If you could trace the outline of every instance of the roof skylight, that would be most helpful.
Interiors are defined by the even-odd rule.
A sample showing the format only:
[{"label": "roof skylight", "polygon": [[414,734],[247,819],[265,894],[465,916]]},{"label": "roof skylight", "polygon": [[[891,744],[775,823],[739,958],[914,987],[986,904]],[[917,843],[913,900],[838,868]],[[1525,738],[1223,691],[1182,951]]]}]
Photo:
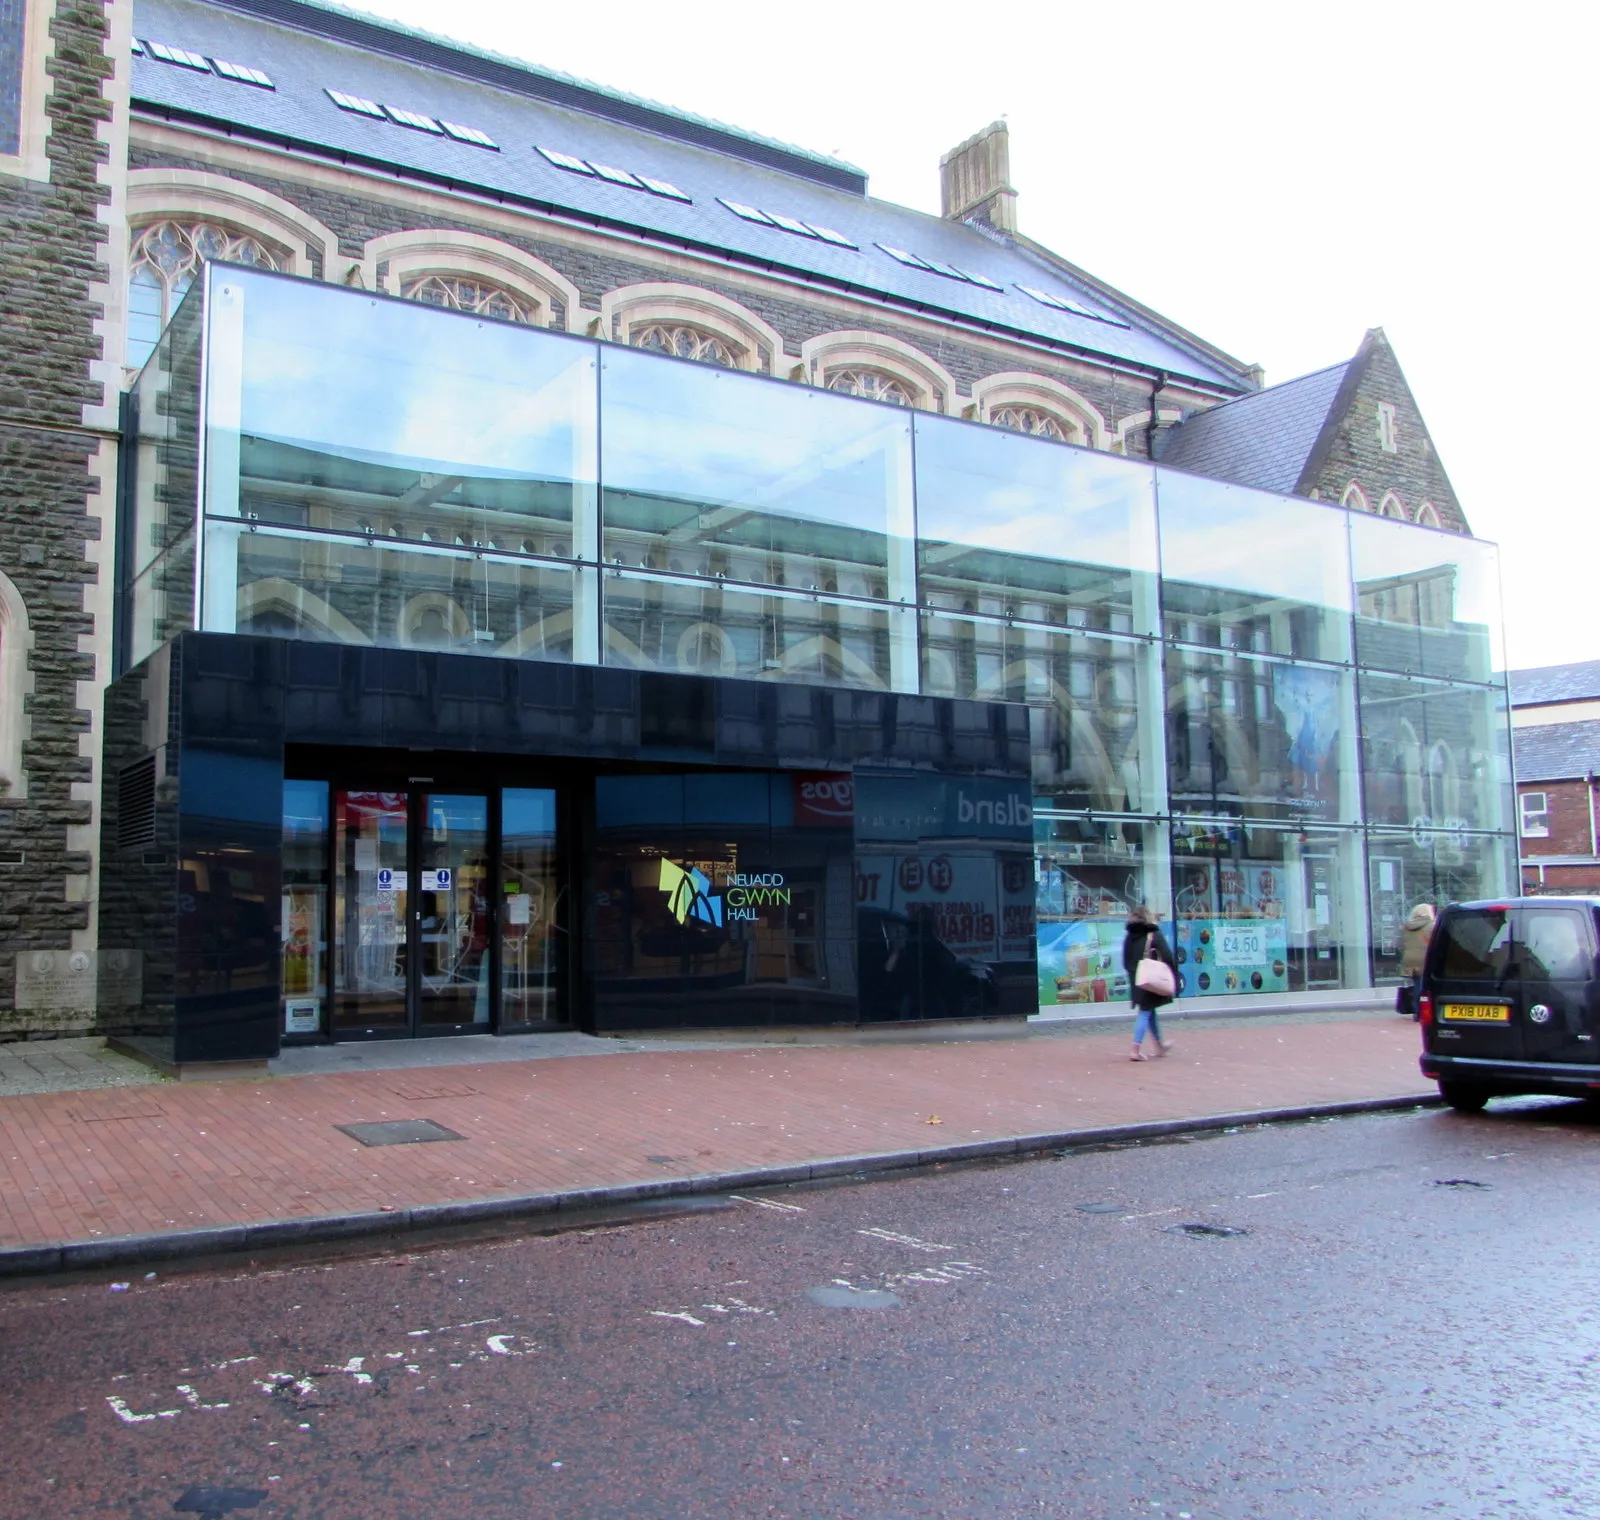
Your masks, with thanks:
[{"label": "roof skylight", "polygon": [[809,229],[818,238],[833,245],[854,250],[860,248],[857,243],[837,231],[820,224],[808,224]]},{"label": "roof skylight", "polygon": [[547,147],[535,145],[538,152],[553,165],[566,171],[586,175],[594,175],[594,170],[583,160]]},{"label": "roof skylight", "polygon": [[388,119],[381,106],[368,99],[327,88],[326,92],[330,98],[340,109],[384,121]]},{"label": "roof skylight", "polygon": [[459,141],[473,144],[498,151],[498,144],[487,134],[479,129],[440,119],[440,124],[446,134]]},{"label": "roof skylight", "polygon": [[443,129],[437,121],[431,117],[406,109],[385,105],[384,109],[391,120],[400,125],[438,135],[443,135]]},{"label": "roof skylight", "polygon": [[590,166],[598,177],[609,182],[633,189],[643,189],[641,181],[628,171],[596,161],[590,161]]},{"label": "roof skylight", "polygon": [[1031,286],[1018,284],[1017,288],[1039,303],[1052,308],[1111,325],[1125,327],[1129,325],[1114,316],[1094,311],[1066,297],[1054,295]]},{"label": "roof skylight", "polygon": [[692,203],[692,198],[670,182],[646,176],[640,174],[639,178],[645,189],[656,195],[681,201],[687,203]]},{"label": "roof skylight", "polygon": [[211,63],[218,74],[234,81],[268,89],[275,89],[273,82],[263,71],[249,66],[239,65],[220,58],[214,58]]},{"label": "roof skylight", "polygon": [[810,226],[799,220],[779,213],[767,213],[769,220],[784,230],[802,236],[815,239],[818,235]]},{"label": "roof skylight", "polygon": [[778,224],[764,212],[752,206],[722,197],[718,197],[719,201],[734,214],[747,221],[761,225],[774,226]]},{"label": "roof skylight", "polygon": [[146,44],[149,54],[165,62],[189,68],[201,72],[211,73],[210,63],[204,56],[186,49],[171,47],[165,44],[146,39]]},{"label": "roof skylight", "polygon": [[908,251],[891,246],[878,243],[877,247],[889,256],[907,267],[928,271],[932,271],[932,266],[918,256]]}]

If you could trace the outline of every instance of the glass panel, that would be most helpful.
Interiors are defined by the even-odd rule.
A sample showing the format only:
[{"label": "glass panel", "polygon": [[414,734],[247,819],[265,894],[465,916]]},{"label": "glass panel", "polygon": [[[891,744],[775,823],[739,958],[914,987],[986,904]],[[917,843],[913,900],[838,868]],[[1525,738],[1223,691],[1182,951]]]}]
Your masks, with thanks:
[{"label": "glass panel", "polygon": [[[595,357],[593,347],[515,325],[473,319],[413,302],[389,301],[236,269],[213,269],[208,361],[206,512],[215,517],[360,536],[357,540],[593,561],[596,449]],[[234,539],[213,529],[206,543],[206,627],[229,632],[252,608],[232,605],[244,573],[235,571]],[[527,620],[517,616],[468,621],[451,636],[497,645],[515,637]],[[479,593],[517,604],[523,594],[505,585],[515,572],[501,571],[502,588]],[[321,639],[349,638],[351,632],[334,618],[310,634]]]},{"label": "glass panel", "polygon": [[490,1018],[490,896],[487,798],[483,796],[427,794],[424,798],[424,818],[418,856],[418,1022],[422,1026],[488,1025]]},{"label": "glass panel", "polygon": [[327,913],[329,884],[328,825],[329,788],[327,782],[287,780],[283,787],[282,887],[282,969],[283,1033],[288,1036],[321,1034],[327,994]]},{"label": "glass panel", "polygon": [[727,576],[731,580],[896,600],[911,600],[910,544],[912,511],[910,418],[899,408],[865,405],[812,387],[792,386],[618,349],[605,355],[602,380],[605,558],[621,565]]},{"label": "glass panel", "polygon": [[1363,666],[1479,682],[1496,681],[1504,671],[1498,551],[1494,545],[1453,534],[1433,531],[1351,512],[1349,524],[1357,606],[1357,658]]},{"label": "glass panel", "polygon": [[1361,671],[1359,689],[1367,822],[1422,829],[1499,831],[1512,828],[1510,741],[1503,687],[1457,686]]},{"label": "glass panel", "polygon": [[604,580],[606,663],[636,668],[831,684],[879,690],[890,689],[892,674],[892,632],[910,613],[880,606],[734,590],[722,583],[611,575]]},{"label": "glass panel", "polygon": [[195,534],[191,531],[180,538],[133,583],[128,592],[130,625],[129,664],[137,664],[173,636],[194,627],[195,562]]},{"label": "glass panel", "polygon": [[1145,465],[949,419],[916,417],[919,591],[923,604],[940,610],[1010,616],[1105,632],[1155,633],[1154,582],[1157,566],[1152,468]]},{"label": "glass panel", "polygon": [[1167,703],[1167,753],[1173,813],[1234,814],[1261,819],[1357,821],[1358,809],[1352,680],[1350,671],[1251,659],[1170,647],[1166,652]]},{"label": "glass panel", "polygon": [[136,457],[127,562],[130,583],[129,663],[137,663],[176,633],[193,626],[195,521],[198,508],[198,411],[202,301],[197,293],[180,305],[132,392],[131,421]]},{"label": "glass panel", "polygon": [[1229,649],[1338,661],[1351,659],[1351,592],[1345,516],[1339,509],[1158,468],[1157,490],[1160,518],[1163,608],[1167,637]]},{"label": "glass panel", "polygon": [[224,557],[231,557],[235,573],[234,616],[227,630],[310,640],[449,650],[510,657],[568,660],[572,659],[575,580],[595,574],[554,565],[456,553],[412,551],[327,536],[296,537],[263,531],[242,533],[231,524],[207,523],[207,627],[222,625],[220,597]]},{"label": "glass panel", "polygon": [[1410,832],[1371,832],[1367,838],[1368,875],[1371,904],[1373,979],[1381,984],[1401,981],[1402,925],[1414,906],[1426,902],[1440,908],[1451,902],[1472,901],[1517,892],[1514,840],[1502,835],[1447,834],[1418,830]]},{"label": "glass panel", "polygon": [[407,871],[408,800],[406,793],[339,791],[334,796],[335,859],[333,1031],[407,1030],[408,1024],[407,995],[407,918],[409,897]]},{"label": "glass panel", "polygon": [[1234,996],[1366,985],[1367,929],[1361,870],[1361,836],[1358,831],[1252,826],[1221,819],[1174,822],[1171,842],[1181,996]]},{"label": "glass panel", "polygon": [[1171,943],[1170,852],[1166,824],[1150,821],[1054,817],[1035,812],[1037,891],[1039,999],[1040,1007],[1083,1005],[1125,1001],[1130,993],[1121,953],[1128,911],[1141,903],[1152,908],[1162,920]]},{"label": "glass panel", "polygon": [[924,615],[922,647],[923,693],[933,695],[1024,703],[1032,705],[1033,790],[1056,808],[1089,808],[1099,811],[1152,811],[1160,806],[1159,778],[1148,775],[1144,759],[1154,734],[1148,697],[1149,669],[1155,663],[1154,646],[1136,641],[1094,638],[1021,625]]},{"label": "glass panel", "polygon": [[501,918],[501,1027],[558,1018],[558,892],[558,859],[556,851],[556,793],[551,789],[505,789],[502,794],[501,852],[503,891]]}]

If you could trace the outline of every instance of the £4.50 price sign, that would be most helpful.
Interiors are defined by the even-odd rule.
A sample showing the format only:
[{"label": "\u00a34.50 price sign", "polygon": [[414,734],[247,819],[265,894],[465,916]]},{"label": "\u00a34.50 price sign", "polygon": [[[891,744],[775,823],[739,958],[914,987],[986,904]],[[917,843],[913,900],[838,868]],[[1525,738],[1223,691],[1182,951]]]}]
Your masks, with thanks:
[{"label": "\u00a34.50 price sign", "polygon": [[1216,938],[1215,963],[1223,967],[1259,966],[1269,958],[1266,933],[1262,925],[1228,925],[1219,928]]}]

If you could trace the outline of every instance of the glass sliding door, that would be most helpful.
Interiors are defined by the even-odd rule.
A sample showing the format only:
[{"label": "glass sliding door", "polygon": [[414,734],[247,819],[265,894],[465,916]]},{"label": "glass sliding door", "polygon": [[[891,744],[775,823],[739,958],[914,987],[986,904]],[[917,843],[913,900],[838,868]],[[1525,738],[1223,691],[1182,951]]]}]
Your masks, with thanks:
[{"label": "glass sliding door", "polygon": [[417,853],[417,1021],[419,1034],[472,1025],[487,1031],[490,1019],[490,947],[491,893],[487,796],[427,793],[421,797],[423,815]]},{"label": "glass sliding door", "polygon": [[282,942],[282,1033],[289,1037],[322,1034],[327,995],[327,909],[329,882],[328,835],[329,785],[324,781],[288,780],[283,787],[282,884],[281,926]]},{"label": "glass sliding door", "polygon": [[502,881],[500,989],[502,1026],[559,1019],[557,975],[558,958],[558,859],[556,851],[556,794],[553,789],[507,788],[502,793],[501,840],[501,875]]},{"label": "glass sliding door", "polygon": [[408,870],[409,796],[404,792],[337,790],[334,795],[334,969],[331,1030],[334,1035],[409,1033],[408,984],[408,927],[410,903]]}]

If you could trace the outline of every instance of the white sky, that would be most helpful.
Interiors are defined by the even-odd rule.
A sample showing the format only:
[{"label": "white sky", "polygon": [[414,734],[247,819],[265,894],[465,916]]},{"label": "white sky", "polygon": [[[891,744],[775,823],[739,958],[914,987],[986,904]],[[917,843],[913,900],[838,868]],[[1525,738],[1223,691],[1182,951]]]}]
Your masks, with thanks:
[{"label": "white sky", "polygon": [[1509,655],[1513,668],[1600,658],[1594,562],[1600,548],[1590,410],[1600,349],[1593,257],[1595,7],[1539,3],[1508,7],[1356,1],[1335,7],[1170,2],[1088,7],[1018,1],[985,9],[814,1],[799,7],[716,0],[680,7],[615,0],[602,7],[533,5],[520,0],[366,0],[366,9],[850,160],[868,172],[873,195],[938,213],[938,156],[997,116],[1009,119],[1020,226],[1034,238],[1238,357],[1263,364],[1270,384],[1352,356],[1368,326],[1386,328],[1475,533],[1502,544]]}]

